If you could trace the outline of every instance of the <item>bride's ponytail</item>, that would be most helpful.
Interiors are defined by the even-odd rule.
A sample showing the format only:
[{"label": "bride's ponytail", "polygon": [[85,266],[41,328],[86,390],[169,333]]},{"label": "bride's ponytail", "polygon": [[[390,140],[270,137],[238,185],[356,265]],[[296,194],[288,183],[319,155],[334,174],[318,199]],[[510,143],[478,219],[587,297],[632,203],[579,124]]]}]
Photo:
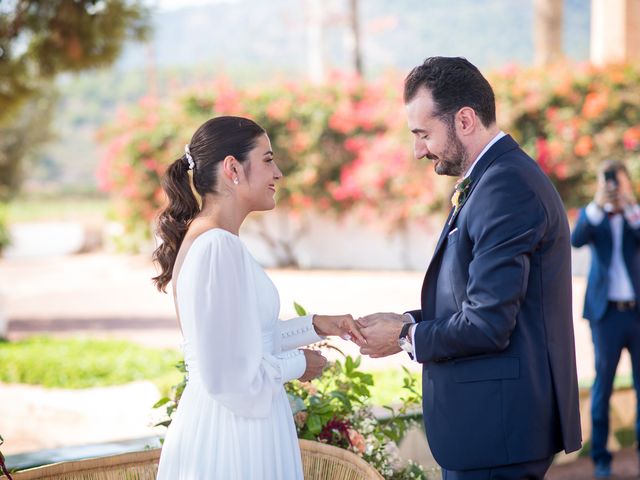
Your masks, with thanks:
[{"label": "bride's ponytail", "polygon": [[180,247],[190,223],[200,210],[197,200],[191,188],[189,176],[189,161],[185,155],[171,164],[163,177],[162,186],[168,198],[168,205],[160,214],[157,221],[156,233],[162,242],[153,254],[153,261],[159,265],[161,273],[152,279],[160,291],[166,291],[166,286],[171,280],[173,267]]},{"label": "bride's ponytail", "polygon": [[265,134],[265,130],[250,119],[231,116],[224,116],[211,119],[204,123],[194,134],[189,145],[185,146],[185,154],[169,166],[163,178],[162,185],[168,199],[168,206],[159,214],[156,232],[162,242],[153,253],[153,259],[160,268],[160,274],[152,279],[155,285],[160,291],[165,292],[167,284],[171,281],[177,254],[190,224],[200,211],[200,207],[192,189],[188,171],[193,170],[193,187],[204,202],[206,194],[216,193],[218,165],[228,155],[234,156],[240,163],[245,163],[248,154],[254,147],[259,136]]}]

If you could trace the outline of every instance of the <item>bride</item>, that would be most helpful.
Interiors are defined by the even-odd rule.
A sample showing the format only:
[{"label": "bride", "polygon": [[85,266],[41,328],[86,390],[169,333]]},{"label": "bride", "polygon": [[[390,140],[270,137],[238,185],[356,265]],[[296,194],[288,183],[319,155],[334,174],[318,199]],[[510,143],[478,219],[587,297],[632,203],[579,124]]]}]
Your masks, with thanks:
[{"label": "bride", "polygon": [[[310,315],[286,321],[278,320],[280,305],[276,287],[246,248],[238,236],[241,224],[250,212],[274,209],[276,185],[283,175],[275,163],[269,138],[263,128],[249,119],[227,116],[210,119],[195,132],[183,155],[168,168],[162,183],[169,201],[158,222],[158,234],[163,242],[153,254],[161,272],[153,280],[159,290],[165,291],[170,281],[184,340],[183,346],[189,379],[163,445],[157,479],[303,479],[301,460],[292,414],[283,384],[293,379],[308,381],[320,375],[327,361],[318,351],[297,348],[316,342],[328,335],[338,335],[363,344],[364,340],[351,315]],[[201,208],[192,190],[190,173],[194,189],[201,198]]]}]

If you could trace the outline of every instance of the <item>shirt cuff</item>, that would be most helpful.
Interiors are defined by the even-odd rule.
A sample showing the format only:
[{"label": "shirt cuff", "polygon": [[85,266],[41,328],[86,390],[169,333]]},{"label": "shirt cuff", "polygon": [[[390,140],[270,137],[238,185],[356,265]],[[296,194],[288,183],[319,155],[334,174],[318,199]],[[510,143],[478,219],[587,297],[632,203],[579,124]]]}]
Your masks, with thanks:
[{"label": "shirt cuff", "polygon": [[640,227],[640,208],[639,204],[630,205],[624,208],[624,215],[627,221],[632,228],[636,229]]},{"label": "shirt cuff", "polygon": [[280,332],[282,341],[281,346],[282,351],[290,350],[302,346],[313,344],[323,340],[325,338],[318,335],[313,325],[313,314],[299,317],[289,320],[279,322]]},{"label": "shirt cuff", "polygon": [[290,350],[277,355],[279,361],[283,383],[289,382],[289,381],[300,378],[304,373],[306,369],[306,359],[304,353],[300,350],[296,349],[294,350]]},{"label": "shirt cuff", "polygon": [[593,202],[590,202],[587,206],[585,210],[586,216],[589,222],[592,226],[596,226],[600,224],[603,220],[605,216],[605,212]]},{"label": "shirt cuff", "polygon": [[[415,332],[417,325],[413,325],[409,330],[410,338],[411,336],[412,353],[410,356],[413,361],[417,358],[416,355],[415,336]],[[404,313],[404,315],[408,317],[411,321],[411,323],[416,323],[414,317],[409,313]]]}]

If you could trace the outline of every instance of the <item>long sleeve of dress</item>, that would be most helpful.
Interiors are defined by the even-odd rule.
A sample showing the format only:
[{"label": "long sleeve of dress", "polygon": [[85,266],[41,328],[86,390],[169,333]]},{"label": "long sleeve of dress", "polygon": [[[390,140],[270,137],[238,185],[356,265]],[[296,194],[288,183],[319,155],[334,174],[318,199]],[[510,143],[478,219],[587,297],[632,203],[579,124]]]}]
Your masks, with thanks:
[{"label": "long sleeve of dress", "polygon": [[294,349],[298,347],[309,345],[323,340],[325,338],[318,335],[313,325],[313,314],[299,317],[284,321],[279,321],[278,325],[281,337],[281,347],[283,351]]},{"label": "long sleeve of dress", "polygon": [[269,315],[260,304],[258,288],[264,288],[263,284],[257,286],[257,269],[238,238],[230,234],[217,233],[192,247],[202,249],[197,253],[200,261],[191,263],[191,272],[182,272],[181,277],[187,273],[190,281],[196,281],[193,298],[187,298],[181,316],[189,315],[193,318],[195,346],[199,376],[207,392],[238,415],[249,417],[265,417],[269,414],[273,398],[284,383],[303,374],[306,367],[304,354],[298,350],[288,350],[276,355],[263,351],[263,315]]}]

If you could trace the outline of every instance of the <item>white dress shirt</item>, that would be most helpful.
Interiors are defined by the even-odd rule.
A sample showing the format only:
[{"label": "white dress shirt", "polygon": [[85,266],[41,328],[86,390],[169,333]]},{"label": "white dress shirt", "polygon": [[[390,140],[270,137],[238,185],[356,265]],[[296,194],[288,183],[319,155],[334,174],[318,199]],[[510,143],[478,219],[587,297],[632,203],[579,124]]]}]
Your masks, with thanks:
[{"label": "white dress shirt", "polygon": [[[623,233],[624,219],[622,214],[614,214],[609,219],[611,228],[613,249],[608,274],[609,280],[608,299],[614,301],[628,301],[635,300],[635,294],[631,280],[624,261],[622,250]],[[605,212],[592,201],[586,208],[585,211],[589,223],[594,226],[598,226],[605,218]],[[636,205],[625,209],[624,215],[632,226],[636,226],[631,220],[637,215],[637,211],[640,207]]]}]

